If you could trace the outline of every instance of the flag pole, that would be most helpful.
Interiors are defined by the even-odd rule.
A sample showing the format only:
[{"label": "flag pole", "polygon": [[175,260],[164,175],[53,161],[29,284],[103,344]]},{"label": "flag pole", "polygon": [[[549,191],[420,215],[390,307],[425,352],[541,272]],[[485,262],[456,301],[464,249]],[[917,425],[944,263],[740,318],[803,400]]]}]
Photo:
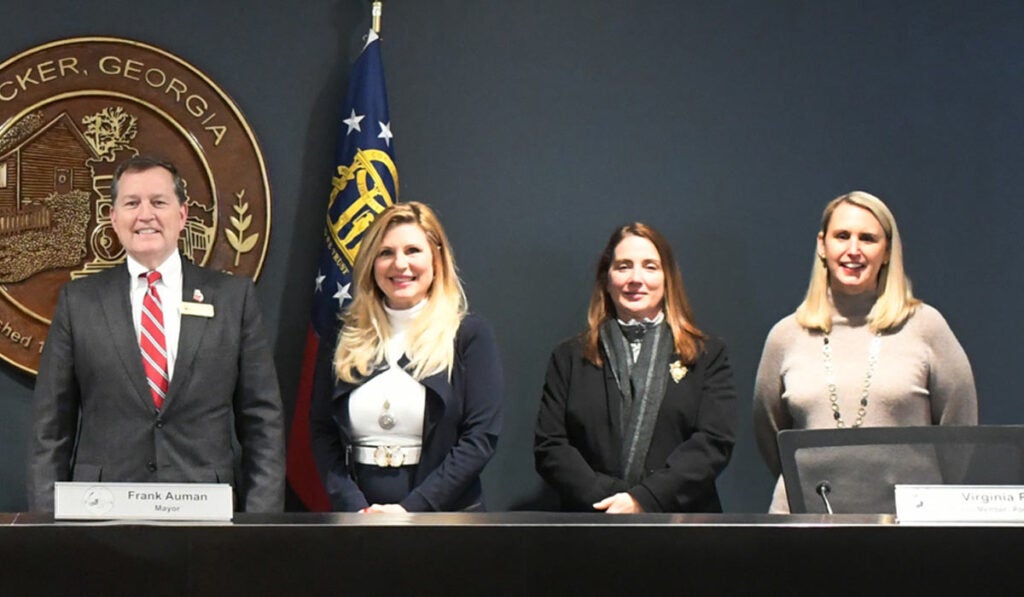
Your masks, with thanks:
[{"label": "flag pole", "polygon": [[375,33],[380,33],[381,18],[383,2],[382,0],[372,0],[372,28]]},{"label": "flag pole", "polygon": [[[322,346],[332,350],[338,327],[338,312],[352,301],[354,295],[352,272],[364,226],[376,216],[377,209],[394,203],[398,195],[398,175],[394,160],[392,138],[378,34],[373,32],[352,66],[335,148],[334,173],[330,180],[330,194],[326,207],[325,238],[322,242],[309,327],[297,391],[287,454],[287,479],[294,494],[309,511],[329,511],[333,505],[323,485],[313,454],[311,418],[315,393],[325,392],[329,396],[332,386],[329,359],[317,359]],[[349,174],[356,179],[373,176],[376,185],[371,189],[359,189],[360,185],[348,178]],[[373,30],[378,31],[382,0],[373,0]]]}]

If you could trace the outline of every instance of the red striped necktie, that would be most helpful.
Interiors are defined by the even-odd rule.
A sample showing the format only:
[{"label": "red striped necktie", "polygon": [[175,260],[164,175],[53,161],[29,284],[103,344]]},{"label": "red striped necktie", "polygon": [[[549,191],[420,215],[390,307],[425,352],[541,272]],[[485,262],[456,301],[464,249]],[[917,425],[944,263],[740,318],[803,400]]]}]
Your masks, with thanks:
[{"label": "red striped necktie", "polygon": [[155,270],[139,276],[147,279],[148,287],[142,305],[140,343],[143,365],[155,407],[161,409],[169,385],[168,364],[162,305],[155,283],[161,279],[161,274]]}]

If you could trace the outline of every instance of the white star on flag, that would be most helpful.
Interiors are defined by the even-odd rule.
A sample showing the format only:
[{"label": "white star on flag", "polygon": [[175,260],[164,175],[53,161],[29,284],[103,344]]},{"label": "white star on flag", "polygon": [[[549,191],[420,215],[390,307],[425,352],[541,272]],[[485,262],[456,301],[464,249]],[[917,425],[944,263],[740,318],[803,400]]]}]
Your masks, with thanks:
[{"label": "white star on flag", "polygon": [[352,108],[350,117],[343,120],[344,123],[348,126],[348,130],[346,134],[350,134],[353,130],[361,132],[360,121],[365,118],[365,115],[357,115],[354,109]]},{"label": "white star on flag", "polygon": [[315,279],[316,292],[322,292],[322,283],[326,277],[321,271],[318,271],[318,274]]},{"label": "white star on flag", "polygon": [[385,139],[386,145],[390,146],[390,140],[394,137],[390,129],[390,122],[387,123],[379,122],[380,128],[381,126],[381,131],[377,138]]},{"label": "white star on flag", "polygon": [[339,283],[337,283],[337,291],[332,298],[337,299],[339,303],[339,308],[343,307],[345,299],[351,299],[352,297],[349,291],[351,283],[346,284],[343,286]]}]

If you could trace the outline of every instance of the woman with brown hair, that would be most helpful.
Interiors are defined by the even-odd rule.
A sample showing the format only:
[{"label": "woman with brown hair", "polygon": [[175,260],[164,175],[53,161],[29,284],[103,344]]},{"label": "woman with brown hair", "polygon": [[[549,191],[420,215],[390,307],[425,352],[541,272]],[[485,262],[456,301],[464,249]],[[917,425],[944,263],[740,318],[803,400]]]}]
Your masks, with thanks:
[{"label": "woman with brown hair", "polygon": [[535,461],[538,472],[561,494],[563,509],[617,513],[660,512],[721,512],[715,481],[730,459],[737,425],[736,394],[724,344],[696,328],[680,274],[669,245],[661,234],[643,223],[633,223],[616,229],[600,257],[589,308],[587,331],[555,347],[548,366],[535,434]]}]

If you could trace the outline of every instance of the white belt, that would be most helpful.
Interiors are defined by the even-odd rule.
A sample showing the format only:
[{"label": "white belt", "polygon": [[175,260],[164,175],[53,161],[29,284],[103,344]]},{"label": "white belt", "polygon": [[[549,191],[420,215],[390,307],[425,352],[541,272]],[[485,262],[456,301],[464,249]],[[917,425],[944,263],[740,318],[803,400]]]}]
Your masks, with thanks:
[{"label": "white belt", "polygon": [[351,451],[352,457],[355,463],[371,465],[382,467],[397,467],[418,464],[422,450],[421,446],[371,446],[353,445]]}]

